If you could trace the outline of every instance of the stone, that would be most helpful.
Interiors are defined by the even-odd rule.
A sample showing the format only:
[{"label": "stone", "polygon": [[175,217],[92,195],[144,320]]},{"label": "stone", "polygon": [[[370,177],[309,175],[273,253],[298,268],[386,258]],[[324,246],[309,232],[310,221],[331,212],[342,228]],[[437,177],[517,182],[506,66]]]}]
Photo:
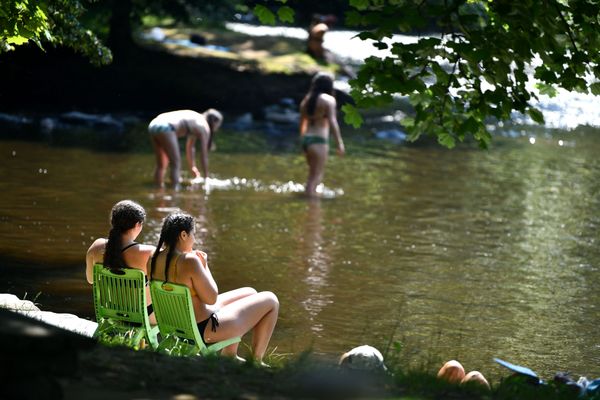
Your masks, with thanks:
[{"label": "stone", "polygon": [[339,366],[353,370],[372,371],[386,371],[387,369],[384,364],[383,355],[375,348],[368,345],[361,345],[363,346],[356,347],[342,355],[339,362]]}]

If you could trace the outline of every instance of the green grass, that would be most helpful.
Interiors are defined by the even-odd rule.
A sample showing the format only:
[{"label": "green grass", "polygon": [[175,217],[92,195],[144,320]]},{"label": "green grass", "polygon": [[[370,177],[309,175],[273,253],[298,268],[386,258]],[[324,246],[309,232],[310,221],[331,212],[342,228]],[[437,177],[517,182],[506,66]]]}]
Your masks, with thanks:
[{"label": "green grass", "polygon": [[[66,385],[84,385],[89,392],[103,393],[106,389],[152,394],[152,398],[167,398],[177,395],[188,394],[201,398],[314,398],[331,399],[364,398],[411,400],[442,399],[507,400],[570,400],[579,398],[566,387],[550,383],[546,385],[533,385],[520,378],[505,378],[490,391],[480,386],[460,386],[438,380],[433,374],[421,371],[405,371],[399,366],[394,366],[389,373],[367,373],[341,369],[334,362],[307,352],[295,355],[277,353],[277,349],[270,350],[265,360],[272,368],[263,368],[251,362],[239,364],[230,359],[216,356],[202,357],[174,357],[149,351],[134,351],[121,347],[108,347],[100,345],[80,356],[80,370],[83,374],[79,378],[67,381]],[[600,400],[599,396],[581,399]]]}]

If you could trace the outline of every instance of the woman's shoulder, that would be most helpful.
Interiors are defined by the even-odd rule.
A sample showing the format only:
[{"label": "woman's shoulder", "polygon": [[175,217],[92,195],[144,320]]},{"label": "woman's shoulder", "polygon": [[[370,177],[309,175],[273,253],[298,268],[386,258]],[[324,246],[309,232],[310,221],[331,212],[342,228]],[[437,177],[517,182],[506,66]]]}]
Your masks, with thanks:
[{"label": "woman's shoulder", "polygon": [[335,104],[336,102],[336,101],[335,97],[329,94],[325,93],[320,93],[318,99],[320,101],[324,102],[328,104]]},{"label": "woman's shoulder", "polygon": [[153,255],[156,249],[157,248],[153,245],[143,244],[138,244],[140,245],[136,246],[135,247],[138,253]]},{"label": "woman's shoulder", "polygon": [[103,254],[108,240],[105,238],[98,238],[92,243],[88,249],[87,253],[90,254],[102,253]]},{"label": "woman's shoulder", "polygon": [[206,266],[207,260],[207,254],[199,250],[194,250],[183,255],[183,260],[185,265],[189,267],[195,268],[199,266]]}]

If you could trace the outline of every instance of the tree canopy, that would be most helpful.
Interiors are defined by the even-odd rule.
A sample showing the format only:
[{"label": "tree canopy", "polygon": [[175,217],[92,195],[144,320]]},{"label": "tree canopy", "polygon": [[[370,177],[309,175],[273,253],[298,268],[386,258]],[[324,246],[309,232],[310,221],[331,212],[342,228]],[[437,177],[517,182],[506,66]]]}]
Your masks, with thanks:
[{"label": "tree canopy", "polygon": [[[427,133],[435,136],[442,145],[453,147],[456,143],[472,137],[483,147],[487,147],[491,138],[485,124],[488,119],[509,120],[514,110],[529,115],[535,122],[544,122],[543,114],[531,104],[538,93],[554,95],[557,88],[600,95],[600,3],[596,0],[349,0],[344,24],[358,30],[360,39],[372,40],[375,47],[388,51],[387,56],[367,58],[350,84],[355,105],[345,104],[345,121],[358,127],[362,121],[359,109],[390,104],[396,96],[407,96],[415,112],[401,121],[413,140]],[[81,52],[98,64],[111,62],[112,52],[101,43],[93,32],[82,25],[83,4],[105,7],[112,10],[111,31],[108,42],[111,48],[124,43],[132,25],[122,23],[149,12],[182,16],[204,11],[211,13],[250,5],[263,23],[292,22],[297,14],[295,10],[305,6],[301,0],[237,0],[194,2],[190,0],[5,0],[0,3],[0,52],[10,50],[30,40],[42,48],[44,42],[69,46]],[[416,42],[408,44],[393,40],[395,34],[429,30],[434,22],[435,32],[423,33]],[[111,40],[118,27],[122,35]],[[531,86],[531,75],[536,79],[536,87]]]},{"label": "tree canopy", "polygon": [[22,45],[30,41],[42,48],[44,42],[71,47],[83,54],[96,64],[105,64],[110,62],[112,58],[110,50],[104,46],[93,32],[82,25],[79,19],[84,12],[84,8],[78,0],[4,0],[0,4],[0,53],[12,50],[17,46]]},{"label": "tree canopy", "polygon": [[[346,13],[346,24],[362,31],[358,36],[365,40],[371,39],[376,48],[389,50],[389,56],[367,58],[351,84],[356,106],[344,105],[345,121],[358,126],[362,121],[357,109],[390,104],[396,95],[407,96],[416,112],[402,121],[413,140],[424,134],[434,135],[443,146],[451,147],[469,137],[475,138],[482,147],[487,147],[491,137],[484,124],[490,117],[507,121],[514,110],[529,115],[535,122],[544,123],[543,114],[530,103],[539,93],[553,95],[559,87],[567,90],[600,94],[600,2],[595,0],[348,0],[353,9]],[[428,27],[434,20],[439,30],[432,34],[421,36],[416,43],[404,44],[393,40],[393,34],[411,32]],[[269,8],[257,6],[255,10],[262,21],[273,20]],[[281,3],[277,13],[283,21],[289,19],[289,5]],[[530,79],[529,70],[538,83],[535,91],[528,83]]]}]

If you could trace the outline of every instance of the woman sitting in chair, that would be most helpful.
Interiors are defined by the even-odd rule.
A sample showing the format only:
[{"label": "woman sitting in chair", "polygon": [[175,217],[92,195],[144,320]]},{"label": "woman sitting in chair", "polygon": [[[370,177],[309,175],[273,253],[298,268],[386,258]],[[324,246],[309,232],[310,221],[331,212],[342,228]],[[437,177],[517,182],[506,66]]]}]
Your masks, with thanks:
[{"label": "woman sitting in chair", "polygon": [[[88,283],[93,284],[93,268],[96,263],[102,263],[105,267],[113,269],[128,268],[133,268],[141,270],[147,275],[146,265],[155,249],[153,245],[146,245],[135,242],[142,229],[146,214],[142,206],[130,200],[124,200],[115,204],[111,211],[111,228],[108,239],[98,238],[89,248],[86,255],[86,276]],[[152,309],[149,288],[147,288],[148,312],[151,325],[157,323]]]},{"label": "woman sitting in chair", "polygon": [[[194,245],[195,220],[192,216],[180,213],[168,215],[164,220],[158,245],[150,263],[150,279],[158,279],[185,285],[190,289],[194,311],[200,335],[205,344],[213,343],[243,335],[252,330],[253,334],[252,349],[255,360],[263,366],[262,360],[277,321],[279,305],[277,297],[271,292],[259,292],[249,287],[241,288],[219,294],[217,285],[208,266],[206,253],[193,249]],[[243,361],[237,354],[239,342],[223,348],[222,354]]]}]

